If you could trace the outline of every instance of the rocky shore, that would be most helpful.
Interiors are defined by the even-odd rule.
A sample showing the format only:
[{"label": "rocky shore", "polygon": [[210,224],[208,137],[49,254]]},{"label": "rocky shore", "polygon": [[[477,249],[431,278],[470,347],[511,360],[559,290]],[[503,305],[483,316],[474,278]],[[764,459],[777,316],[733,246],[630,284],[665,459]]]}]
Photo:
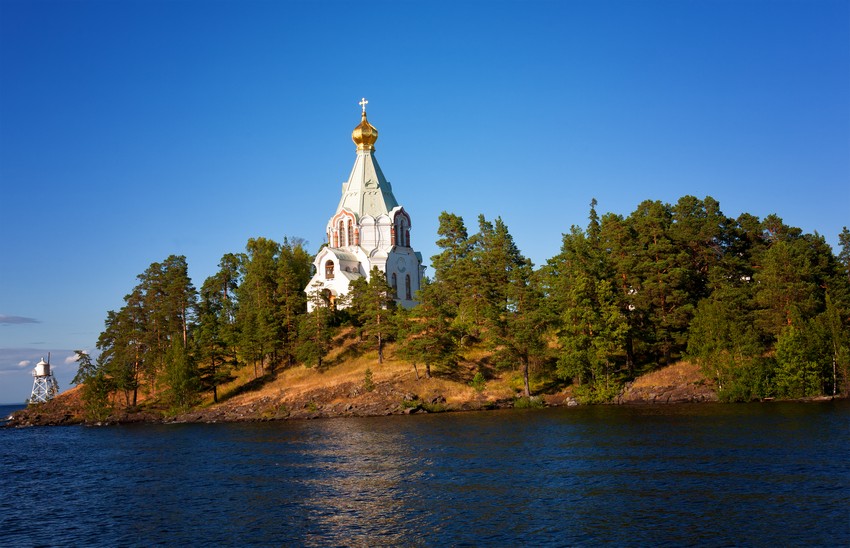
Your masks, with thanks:
[{"label": "rocky shore", "polygon": [[[517,398],[515,394],[485,390],[480,392],[461,386],[462,391],[444,382],[421,381],[413,382],[401,374],[376,382],[370,390],[365,389],[362,382],[350,380],[309,389],[294,387],[271,387],[234,396],[218,404],[209,404],[184,413],[173,414],[153,406],[142,405],[115,413],[101,424],[114,424],[170,422],[189,423],[239,422],[376,416],[514,408],[519,403],[526,406],[578,406],[569,388],[560,392],[536,396],[529,402]],[[698,369],[688,364],[677,364],[644,376],[627,385],[613,403],[626,404],[691,403],[718,401],[714,389],[699,373]],[[79,389],[71,389],[46,404],[35,405],[15,413],[6,425],[10,427],[81,424],[85,422]]]},{"label": "rocky shore", "polygon": [[646,374],[627,384],[614,403],[625,404],[662,404],[716,402],[718,398],[714,384],[705,378],[696,365],[684,361],[671,366]]}]

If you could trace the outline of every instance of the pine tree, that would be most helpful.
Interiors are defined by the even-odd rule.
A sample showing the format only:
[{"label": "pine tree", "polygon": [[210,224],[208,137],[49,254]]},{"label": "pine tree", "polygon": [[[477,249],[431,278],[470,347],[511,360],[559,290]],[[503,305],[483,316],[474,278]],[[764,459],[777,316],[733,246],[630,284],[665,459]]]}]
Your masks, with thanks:
[{"label": "pine tree", "polygon": [[543,294],[530,260],[525,259],[521,265],[516,265],[511,269],[506,294],[507,305],[504,317],[504,326],[496,341],[503,353],[508,353],[519,361],[524,383],[524,397],[531,397],[529,378],[530,363],[542,361],[546,357],[547,347],[545,336],[547,329],[547,317],[543,310]]},{"label": "pine tree", "polygon": [[198,325],[195,331],[195,344],[202,364],[200,368],[201,383],[204,388],[212,390],[214,403],[218,401],[218,386],[232,380],[231,369],[237,364],[236,353],[236,344],[237,336],[235,322],[237,304],[235,300],[238,283],[238,258],[232,254],[225,254],[219,264],[220,270],[205,281],[201,289],[197,315]]},{"label": "pine tree", "polygon": [[277,272],[277,257],[280,251],[280,244],[265,238],[253,238],[248,241],[245,254],[241,264],[242,282],[237,290],[239,305],[237,319],[240,337],[239,345],[244,361],[253,364],[255,378],[265,371],[266,366],[272,366],[277,362],[276,345],[280,338],[280,327],[276,308],[278,287]]},{"label": "pine tree", "polygon": [[609,279],[610,270],[599,246],[603,232],[600,226],[600,239],[595,243],[578,227],[574,226],[569,234],[564,235],[561,253],[549,261],[547,269],[548,285],[552,301],[559,313],[556,322],[560,347],[557,372],[561,378],[575,380],[584,392],[586,399],[604,401],[612,394],[616,386],[612,376],[614,370],[613,357],[625,345],[628,323]]},{"label": "pine tree", "polygon": [[689,331],[688,353],[699,365],[706,376],[715,380],[720,398],[732,401],[746,401],[773,396],[771,373],[764,368],[764,362],[761,358],[764,351],[752,322],[752,312],[748,313],[748,304],[740,299],[743,295],[728,291],[718,291],[716,295],[703,300],[699,305]]},{"label": "pine tree", "polygon": [[847,280],[850,281],[850,230],[845,226],[839,236],[839,244],[841,249],[837,258],[843,267]]},{"label": "pine tree", "polygon": [[442,212],[439,218],[438,234],[440,238],[435,242],[442,252],[430,258],[434,269],[434,283],[439,285],[445,299],[442,306],[451,319],[453,329],[462,339],[471,334],[477,335],[477,327],[479,323],[479,316],[476,304],[479,300],[479,291],[471,256],[472,245],[462,218],[456,215]]},{"label": "pine tree", "polygon": [[316,362],[317,369],[321,369],[323,361],[329,350],[332,337],[331,325],[333,313],[326,295],[326,290],[320,282],[315,282],[311,288],[308,297],[313,306],[312,311],[300,317],[299,322],[299,342],[297,350],[297,358],[305,364]]},{"label": "pine tree", "polygon": [[173,411],[185,411],[195,404],[200,388],[199,375],[193,359],[189,352],[187,347],[183,345],[179,338],[175,337],[171,339],[171,344],[165,359],[165,367],[163,378],[165,396]]},{"label": "pine tree", "polygon": [[277,315],[279,328],[278,353],[287,366],[292,366],[296,358],[298,339],[299,318],[306,313],[307,298],[304,290],[311,277],[311,267],[312,259],[303,247],[303,242],[297,239],[293,241],[285,238],[280,250],[277,272]]},{"label": "pine tree", "polygon": [[363,332],[375,340],[379,365],[383,363],[384,342],[391,337],[394,329],[393,316],[395,309],[395,302],[392,288],[388,285],[385,274],[376,267],[372,267],[368,282],[361,278],[352,283],[350,295],[352,306],[362,327]]},{"label": "pine tree", "polygon": [[432,378],[431,366],[437,366],[444,370],[451,370],[456,366],[458,359],[457,353],[462,335],[453,324],[454,307],[449,295],[440,282],[433,282],[426,279],[418,294],[419,305],[409,312],[404,312],[402,316],[406,321],[399,322],[398,336],[399,342],[398,349],[399,355],[411,361],[415,367],[417,363],[424,363],[426,370],[426,378]]}]

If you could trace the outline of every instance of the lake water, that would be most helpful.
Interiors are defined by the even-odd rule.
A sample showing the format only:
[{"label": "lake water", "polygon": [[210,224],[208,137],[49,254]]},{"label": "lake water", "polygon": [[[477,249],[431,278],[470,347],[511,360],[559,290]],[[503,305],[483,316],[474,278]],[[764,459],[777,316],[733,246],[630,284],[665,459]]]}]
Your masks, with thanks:
[{"label": "lake water", "polygon": [[672,546],[850,545],[850,405],[847,401],[805,404],[691,405],[634,407],[608,406],[266,423],[0,429],[0,546],[133,546],[178,545],[255,546],[343,545],[364,546],[670,545]]}]

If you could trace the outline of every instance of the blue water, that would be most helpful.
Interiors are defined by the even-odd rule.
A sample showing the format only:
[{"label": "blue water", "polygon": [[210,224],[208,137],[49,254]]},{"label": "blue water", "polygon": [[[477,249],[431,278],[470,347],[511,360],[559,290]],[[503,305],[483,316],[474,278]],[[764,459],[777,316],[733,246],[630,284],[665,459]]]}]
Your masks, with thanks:
[{"label": "blue water", "polygon": [[847,401],[812,404],[694,405],[637,407],[598,407],[246,424],[26,428],[0,430],[0,546],[154,546],[158,545],[277,546],[601,545],[702,545],[713,546],[850,545],[850,405]]},{"label": "blue water", "polygon": [[3,425],[12,413],[15,411],[25,408],[27,404],[21,403],[23,404],[0,404],[0,425]]}]

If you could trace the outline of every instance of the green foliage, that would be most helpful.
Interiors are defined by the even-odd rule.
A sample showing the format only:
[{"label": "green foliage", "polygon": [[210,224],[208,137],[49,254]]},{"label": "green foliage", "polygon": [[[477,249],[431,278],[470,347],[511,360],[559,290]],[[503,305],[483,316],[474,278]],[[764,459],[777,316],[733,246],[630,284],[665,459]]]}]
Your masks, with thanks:
[{"label": "green foliage", "polygon": [[418,399],[405,399],[403,398],[400,404],[401,409],[413,409],[418,408],[422,406],[422,401]]},{"label": "green foliage", "polygon": [[153,390],[159,385],[166,366],[166,358],[172,340],[177,339],[186,347],[190,330],[194,324],[197,294],[188,276],[188,266],[184,257],[171,255],[161,263],[154,263],[137,277],[140,283],[124,299],[126,304],[118,312],[108,311],[104,330],[98,340],[97,346],[101,351],[100,360],[104,373],[110,377],[116,390],[123,391],[126,405],[136,405],[138,388],[144,383]]},{"label": "green foliage", "polygon": [[[637,368],[649,369],[687,355],[718,383],[721,400],[742,401],[767,397],[797,397],[850,391],[850,232],[845,228],[839,236],[841,252],[836,256],[822,237],[787,225],[775,214],[762,219],[745,213],[734,219],[724,216],[715,199],[684,196],[674,204],[646,200],[627,216],[597,213],[595,198],[591,203],[587,229],[571,227],[558,254],[538,271],[520,251],[503,220],[478,217],[478,232],[470,235],[461,217],[444,212],[440,215],[433,279],[422,281],[416,308],[396,310],[384,273],[374,268],[367,280],[353,281],[346,311],[334,310],[327,290],[319,284],[304,292],[312,273],[312,259],[300,241],[249,239],[244,253],[224,255],[218,272],[205,281],[198,295],[189,277],[185,257],[172,255],[145,270],[119,310],[109,311],[96,347],[101,351],[96,366],[83,353],[75,380],[91,392],[92,416],[100,416],[116,401],[135,406],[138,390],[162,397],[178,410],[197,402],[199,390],[211,390],[217,400],[217,387],[231,379],[232,369],[253,363],[255,375],[299,362],[321,366],[330,349],[334,326],[346,314],[365,339],[375,343],[381,363],[386,340],[397,339],[397,356],[445,374],[454,372],[463,350],[476,343],[490,350],[495,367],[518,369],[517,386],[530,396],[529,370],[544,371],[554,362],[557,377],[574,382],[577,396],[585,402],[609,401]],[[483,376],[472,385],[483,388]]]},{"label": "green foliage", "polygon": [[840,393],[847,395],[850,391],[850,329],[842,319],[840,308],[835,302],[829,291],[826,296],[826,310],[815,320],[823,332],[829,346],[829,357],[832,368],[832,394],[836,395]]},{"label": "green foliage", "polygon": [[597,404],[610,402],[622,391],[622,386],[620,383],[612,382],[606,385],[602,383],[586,384],[580,386],[576,386],[573,393],[575,398],[582,404]]},{"label": "green foliage", "polygon": [[704,374],[717,382],[719,398],[734,401],[747,401],[771,396],[770,372],[764,370],[765,361],[760,358],[764,351],[754,328],[744,302],[734,300],[732,291],[719,291],[715,298],[702,300],[691,325],[688,350],[690,355],[700,366]]},{"label": "green foliage", "polygon": [[83,384],[98,373],[98,369],[92,361],[90,356],[87,352],[80,350],[75,350],[76,360],[78,364],[78,370],[71,382],[76,385]]},{"label": "green foliage", "polygon": [[747,402],[767,398],[771,398],[777,396],[775,379],[776,371],[776,360],[771,357],[756,357],[748,360],[745,364],[734,371],[734,376],[724,385],[722,389],[718,389],[718,400],[726,402]]},{"label": "green foliage", "polygon": [[824,392],[825,381],[831,372],[827,372],[826,367],[830,362],[828,353],[829,345],[825,339],[824,332],[811,322],[803,322],[803,325],[790,325],[781,332],[776,345],[776,362],[777,366],[775,380],[777,393],[780,397],[797,398],[820,395]]},{"label": "green foliage", "polygon": [[459,330],[453,322],[454,309],[451,303],[451,299],[441,282],[431,282],[425,279],[418,295],[419,305],[411,311],[400,311],[399,321],[396,322],[399,343],[397,351],[399,356],[415,364],[424,363],[426,367],[426,377],[431,378],[431,365],[436,366],[445,371],[450,371],[455,368],[458,360],[458,349],[461,336]]},{"label": "green foliage", "polygon": [[75,350],[76,360],[78,364],[78,370],[72,382],[76,385],[82,384],[81,397],[84,419],[88,422],[103,422],[113,413],[113,406],[110,400],[110,395],[115,389],[115,383],[106,373],[102,365],[93,363],[89,354],[81,350]]},{"label": "green foliage", "polygon": [[376,267],[372,267],[368,282],[362,278],[352,281],[349,295],[352,310],[360,324],[363,333],[375,341],[379,364],[383,363],[383,353],[385,342],[391,338],[395,330],[393,319],[396,308],[392,288],[388,285],[385,274]]},{"label": "green foliage", "polygon": [[838,259],[843,268],[845,276],[850,280],[850,230],[845,226],[839,236],[840,251],[838,257]]},{"label": "green foliage", "polygon": [[[605,277],[610,268],[596,241],[588,237],[577,227],[572,227],[571,233],[564,235],[561,253],[548,262],[547,283],[551,297],[560,313],[555,319],[560,347],[556,373],[561,379],[573,379],[578,385],[609,386],[614,369],[612,364],[615,357],[623,346],[629,329],[627,318],[610,282]],[[595,216],[592,210],[591,219]]]},{"label": "green foliage", "polygon": [[422,409],[423,409],[429,413],[441,413],[447,411],[448,409],[447,405],[443,402],[438,401],[432,402],[424,402],[424,400],[421,404]]},{"label": "green foliage", "polygon": [[246,251],[238,264],[241,281],[236,290],[238,302],[236,318],[240,356],[244,362],[254,364],[256,376],[264,369],[272,370],[280,364],[292,365],[298,355],[300,318],[306,311],[307,295],[303,292],[311,276],[311,259],[299,239],[291,242],[287,239],[281,244],[265,238],[257,238],[248,240]]},{"label": "green foliage", "polygon": [[199,363],[200,380],[204,390],[212,390],[214,401],[218,401],[217,387],[234,379],[231,373],[232,369],[238,362],[235,349],[238,339],[236,320],[236,290],[238,286],[239,258],[232,254],[225,254],[219,264],[220,270],[205,281],[201,289],[197,315],[198,323],[192,333]]},{"label": "green foliage", "polygon": [[537,397],[522,396],[515,399],[513,407],[516,409],[537,409],[545,407],[545,404],[541,398]]},{"label": "green foliage", "polygon": [[114,390],[114,385],[103,371],[98,371],[87,378],[82,388],[81,396],[84,417],[87,422],[103,422],[113,413],[113,407],[109,398],[110,393]]},{"label": "green foliage", "polygon": [[192,358],[180,340],[173,339],[166,357],[166,363],[163,378],[165,386],[165,401],[169,404],[171,411],[186,411],[197,402],[200,387],[200,381],[197,369]]},{"label": "green foliage", "polygon": [[365,372],[364,378],[364,382],[363,387],[365,391],[370,392],[375,389],[375,385],[373,379],[373,375],[371,369],[367,368]]},{"label": "green foliage", "polygon": [[486,384],[485,379],[483,374],[479,370],[475,375],[469,385],[479,393],[483,392],[486,388]]},{"label": "green foliage", "polygon": [[331,325],[333,314],[328,301],[325,297],[323,286],[318,282],[312,287],[308,296],[313,305],[313,310],[309,313],[299,317],[299,331],[298,344],[296,352],[297,358],[302,362],[308,365],[315,363],[318,369],[322,367],[322,361],[329,351],[332,338],[332,330]]}]

